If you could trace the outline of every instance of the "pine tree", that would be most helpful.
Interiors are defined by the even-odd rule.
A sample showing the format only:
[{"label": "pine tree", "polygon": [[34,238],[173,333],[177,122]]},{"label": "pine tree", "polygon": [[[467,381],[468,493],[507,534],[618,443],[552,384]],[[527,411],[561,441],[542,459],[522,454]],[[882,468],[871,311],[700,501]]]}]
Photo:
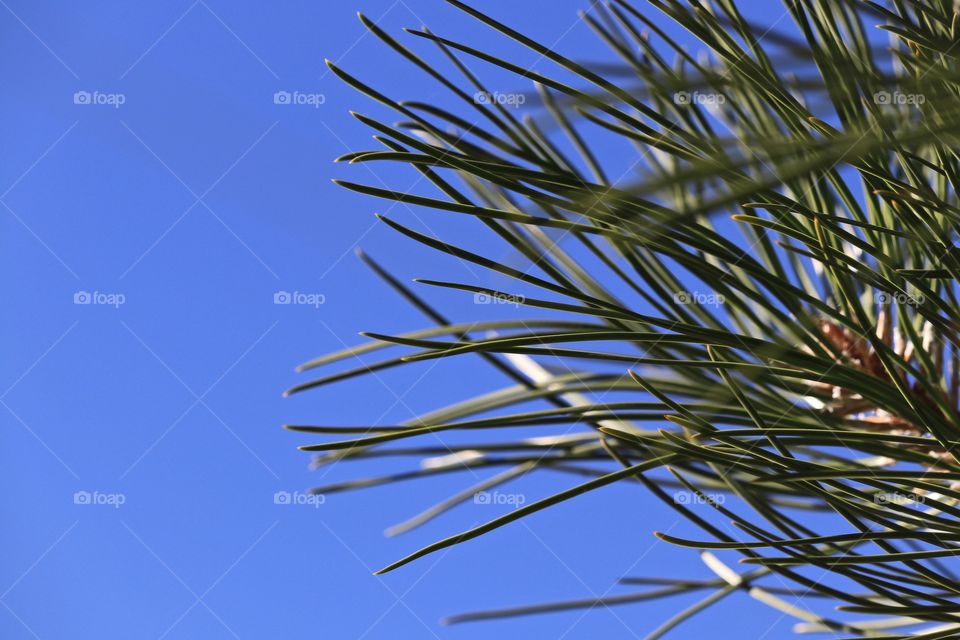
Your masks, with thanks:
[{"label": "pine tree", "polygon": [[[458,356],[481,359],[501,372],[508,386],[394,427],[289,426],[296,431],[334,437],[301,447],[325,462],[386,456],[401,442],[420,440],[402,451],[432,462],[410,473],[347,482],[317,490],[329,492],[471,468],[487,477],[397,528],[405,531],[498,486],[544,469],[570,474],[570,488],[430,545],[382,569],[386,572],[612,483],[636,483],[702,528],[702,539],[659,538],[700,552],[717,579],[666,578],[644,582],[650,589],[606,600],[619,604],[697,590],[705,597],[647,636],[654,639],[731,593],[743,592],[798,619],[797,632],[823,631],[837,638],[960,638],[960,581],[949,566],[960,552],[960,465],[952,452],[960,437],[960,308],[957,303],[960,160],[959,13],[951,0],[783,0],[793,29],[754,24],[729,0],[649,0],[642,9],[626,0],[597,5],[583,18],[612,52],[609,62],[578,62],[457,0],[446,0],[498,34],[531,49],[554,69],[537,72],[427,29],[409,32],[418,54],[361,15],[364,25],[394,52],[463,101],[460,114],[423,102],[401,102],[330,63],[338,78],[403,117],[395,126],[358,114],[382,148],[347,154],[341,161],[405,163],[436,188],[432,197],[345,181],[342,186],[379,198],[472,218],[495,238],[483,255],[380,217],[406,239],[503,276],[504,291],[472,283],[424,280],[420,284],[523,307],[523,319],[452,321],[368,256],[365,262],[432,324],[404,335],[367,334],[371,342],[310,361],[303,371],[347,362],[354,356],[402,350],[371,365],[336,371],[291,389],[298,392],[408,363]],[[531,92],[504,95],[490,89],[472,69],[485,65],[512,72]],[[437,447],[435,435],[479,429],[501,435],[495,443]],[[457,620],[542,612],[598,604],[578,601],[462,615]],[[662,28],[670,20],[697,38],[704,51],[691,55]],[[599,138],[620,140],[632,150],[627,166],[597,150]],[[799,594],[837,605],[838,614],[821,615],[793,602]],[[517,438],[518,428],[560,425],[563,435]],[[524,258],[525,266],[494,259],[505,246]],[[534,400],[542,409],[519,409]]]}]

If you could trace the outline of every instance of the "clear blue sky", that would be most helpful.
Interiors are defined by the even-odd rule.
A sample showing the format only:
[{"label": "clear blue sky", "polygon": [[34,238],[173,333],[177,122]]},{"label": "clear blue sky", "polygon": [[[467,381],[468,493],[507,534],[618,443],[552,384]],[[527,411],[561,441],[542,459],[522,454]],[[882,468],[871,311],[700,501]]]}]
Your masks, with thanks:
[{"label": "clear blue sky", "polygon": [[[390,30],[425,24],[547,71],[548,67],[437,0],[77,2],[0,1],[0,64],[4,86],[0,109],[0,237],[2,241],[2,358],[0,362],[1,492],[0,639],[203,638],[488,638],[490,633],[543,638],[640,638],[690,599],[445,628],[437,620],[460,610],[628,592],[614,582],[622,575],[710,575],[695,554],[654,543],[650,530],[690,530],[637,487],[615,486],[379,578],[371,572],[417,547],[497,515],[497,506],[468,505],[405,537],[385,539],[381,531],[462,487],[464,480],[449,478],[329,497],[322,505],[277,505],[273,496],[373,471],[369,466],[308,470],[309,457],[295,448],[310,440],[279,428],[284,422],[393,423],[504,382],[476,360],[389,374],[287,399],[280,392],[301,380],[294,365],[356,341],[359,330],[400,331],[424,323],[353,257],[357,243],[402,276],[476,280],[463,266],[405,241],[374,221],[372,213],[389,207],[331,185],[335,176],[405,188],[414,178],[398,169],[333,166],[335,155],[368,147],[369,133],[346,113],[350,108],[388,118],[384,110],[340,84],[322,63],[328,56],[396,97],[447,102],[439,87],[400,61],[365,31],[353,15],[359,8]],[[483,2],[485,9],[563,51],[594,60],[606,54],[575,14],[587,0]],[[783,638],[793,622],[739,594],[685,627],[676,637]],[[453,239],[471,231],[471,222],[394,206],[392,216]],[[545,475],[517,488],[532,499],[567,486],[570,479]],[[324,305],[275,305],[278,290],[323,295]],[[459,297],[433,293],[431,299],[460,319],[472,311]],[[277,91],[323,96],[322,104],[274,104]],[[760,19],[781,16],[764,2]],[[93,501],[114,504],[75,504],[77,492]],[[529,88],[505,79],[504,91]]]}]

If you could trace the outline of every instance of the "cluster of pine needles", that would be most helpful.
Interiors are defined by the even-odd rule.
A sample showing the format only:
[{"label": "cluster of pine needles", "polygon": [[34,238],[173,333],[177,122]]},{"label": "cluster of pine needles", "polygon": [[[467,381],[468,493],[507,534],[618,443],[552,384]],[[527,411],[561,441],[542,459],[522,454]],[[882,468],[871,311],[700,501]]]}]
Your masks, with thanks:
[{"label": "cluster of pine needles", "polygon": [[[534,70],[427,28],[408,32],[409,47],[361,15],[362,22],[386,46],[460,101],[456,110],[386,95],[349,71],[329,65],[341,80],[400,116],[394,124],[355,113],[373,132],[378,149],[349,153],[342,162],[406,164],[435,189],[428,196],[345,181],[347,189],[447,215],[466,216],[492,234],[482,254],[380,216],[408,240],[495,274],[502,288],[432,279],[408,286],[366,255],[367,264],[430,322],[426,328],[399,335],[366,334],[371,342],[307,362],[302,371],[345,364],[290,391],[298,392],[412,363],[456,356],[481,359],[501,373],[506,385],[396,426],[289,426],[298,432],[334,436],[302,447],[322,463],[406,456],[421,460],[415,469],[316,488],[323,493],[448,474],[482,479],[392,530],[395,534],[420,525],[488,490],[540,471],[568,474],[571,487],[422,548],[382,570],[388,571],[613,483],[634,483],[701,528],[703,540],[656,534],[672,544],[699,549],[711,578],[625,579],[643,590],[623,595],[466,614],[461,620],[630,603],[699,591],[704,597],[646,636],[655,639],[730,594],[744,593],[796,619],[795,631],[839,638],[960,638],[960,503],[960,465],[953,450],[960,441],[960,252],[954,244],[960,228],[960,13],[952,0],[784,0],[782,25],[757,24],[729,0],[614,0],[594,3],[581,19],[609,47],[609,60],[581,61],[540,43],[458,0],[446,0],[498,35],[532,51],[539,60]],[[427,286],[517,302],[523,318],[450,320],[423,298]],[[482,81],[487,68],[513,74],[526,106],[476,98],[505,91]],[[483,434],[482,442],[446,442],[444,433]],[[703,50],[692,52],[671,35],[680,31]],[[829,614],[813,612],[824,602],[835,606]],[[521,260],[497,260],[506,248]],[[538,435],[517,439],[518,427]],[[678,490],[697,500],[676,500]]]}]

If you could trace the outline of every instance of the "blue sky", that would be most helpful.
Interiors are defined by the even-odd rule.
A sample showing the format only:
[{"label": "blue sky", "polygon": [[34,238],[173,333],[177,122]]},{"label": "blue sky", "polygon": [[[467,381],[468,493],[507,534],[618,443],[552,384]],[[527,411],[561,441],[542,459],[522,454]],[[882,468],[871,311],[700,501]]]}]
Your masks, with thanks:
[{"label": "blue sky", "polygon": [[[620,575],[710,575],[695,555],[654,542],[650,530],[689,530],[637,487],[615,486],[379,578],[372,571],[427,543],[496,516],[498,506],[470,505],[402,538],[386,539],[383,530],[456,491],[464,481],[447,478],[328,497],[322,504],[275,504],[274,495],[374,471],[370,465],[309,471],[309,456],[295,449],[310,440],[279,428],[284,423],[393,423],[504,383],[477,360],[398,372],[284,399],[280,392],[302,380],[294,365],[359,340],[358,330],[401,331],[425,324],[353,257],[358,244],[401,276],[485,282],[488,277],[404,240],[374,220],[375,210],[453,240],[474,233],[473,222],[373,201],[330,184],[333,176],[406,188],[416,178],[398,169],[333,166],[333,157],[370,146],[368,132],[347,113],[350,108],[389,119],[390,115],[340,83],[322,63],[328,57],[396,97],[448,102],[440,88],[394,56],[362,28],[354,14],[359,8],[392,32],[425,24],[546,71],[549,66],[436,0],[252,3],[221,0],[71,3],[0,0],[0,67],[6,85],[0,107],[0,214],[4,300],[0,397],[3,531],[0,571],[0,638],[487,638],[491,633],[548,638],[640,638],[690,599],[444,628],[438,619],[467,609],[628,592],[614,583]],[[484,3],[493,14],[565,52],[596,60],[607,54],[576,16],[585,0],[527,0],[522,3]],[[678,637],[783,638],[792,622],[738,595],[685,627]],[[517,488],[532,499],[566,487],[570,479],[544,475]],[[460,296],[432,292],[429,299],[462,320],[473,310]],[[322,304],[273,304],[277,292],[296,292]],[[764,3],[754,15],[776,19],[781,13]],[[529,88],[493,72],[510,92]]]}]

